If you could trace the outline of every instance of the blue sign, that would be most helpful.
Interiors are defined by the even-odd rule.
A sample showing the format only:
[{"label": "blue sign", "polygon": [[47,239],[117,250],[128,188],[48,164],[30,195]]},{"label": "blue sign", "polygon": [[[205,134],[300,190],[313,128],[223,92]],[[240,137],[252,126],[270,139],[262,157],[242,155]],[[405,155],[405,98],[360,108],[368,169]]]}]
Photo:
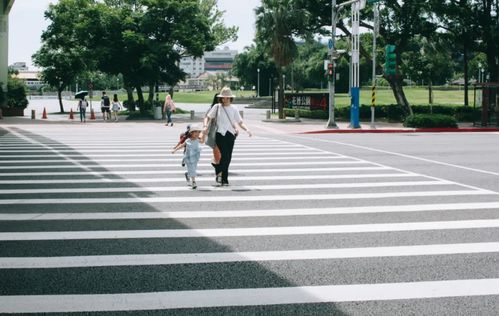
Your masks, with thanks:
[{"label": "blue sign", "polygon": [[329,39],[328,43],[328,47],[330,50],[333,49],[334,45],[334,41],[331,39]]}]

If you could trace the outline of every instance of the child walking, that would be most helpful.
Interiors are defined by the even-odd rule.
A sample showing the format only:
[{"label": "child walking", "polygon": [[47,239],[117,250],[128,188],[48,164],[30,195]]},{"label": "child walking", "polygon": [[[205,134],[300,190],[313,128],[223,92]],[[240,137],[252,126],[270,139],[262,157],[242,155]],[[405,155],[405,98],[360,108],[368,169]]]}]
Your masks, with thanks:
[{"label": "child walking", "polygon": [[201,149],[200,145],[204,143],[204,136],[205,135],[201,136],[202,128],[201,126],[191,126],[189,130],[188,137],[185,142],[177,144],[172,150],[172,154],[181,148],[185,148],[183,160],[185,163],[187,170],[184,174],[187,182],[191,185],[192,189],[196,189],[197,185],[195,179],[197,175],[197,167],[200,157]]}]

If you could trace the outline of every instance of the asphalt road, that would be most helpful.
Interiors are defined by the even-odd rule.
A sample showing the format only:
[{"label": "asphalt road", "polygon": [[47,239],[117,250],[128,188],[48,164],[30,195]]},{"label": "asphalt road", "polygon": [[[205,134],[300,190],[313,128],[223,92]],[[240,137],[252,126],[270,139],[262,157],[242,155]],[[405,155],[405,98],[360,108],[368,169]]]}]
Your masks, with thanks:
[{"label": "asphalt road", "polygon": [[198,190],[187,187],[180,164],[181,155],[168,153],[186,124],[180,123],[171,128],[157,123],[24,124],[0,127],[0,313],[99,314],[114,315],[410,315],[497,315],[499,311],[499,133],[301,135],[287,132],[291,127],[273,126],[248,118],[256,137],[241,136],[237,140],[229,179],[231,186],[224,188],[215,186],[208,147],[204,149],[199,167]]}]

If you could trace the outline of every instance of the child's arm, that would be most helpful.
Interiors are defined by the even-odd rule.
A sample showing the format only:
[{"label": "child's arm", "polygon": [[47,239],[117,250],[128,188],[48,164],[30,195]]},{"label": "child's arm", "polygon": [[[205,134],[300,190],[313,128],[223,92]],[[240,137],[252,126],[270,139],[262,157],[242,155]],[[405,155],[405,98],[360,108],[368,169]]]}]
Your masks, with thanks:
[{"label": "child's arm", "polygon": [[202,144],[206,143],[205,142],[206,137],[206,133],[201,133],[199,136],[199,142]]},{"label": "child's arm", "polygon": [[172,153],[173,154],[178,150],[181,148],[185,147],[186,146],[185,142],[183,143],[179,143],[173,148]]}]

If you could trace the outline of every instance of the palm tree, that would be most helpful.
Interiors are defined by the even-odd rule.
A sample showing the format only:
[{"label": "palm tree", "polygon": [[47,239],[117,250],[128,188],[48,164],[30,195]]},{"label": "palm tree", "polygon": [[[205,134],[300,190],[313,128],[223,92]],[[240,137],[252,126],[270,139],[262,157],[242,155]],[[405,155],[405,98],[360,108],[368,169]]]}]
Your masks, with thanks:
[{"label": "palm tree", "polygon": [[302,21],[303,15],[298,14],[298,11],[294,9],[292,0],[263,0],[261,6],[255,9],[256,15],[256,39],[259,44],[263,45],[267,53],[273,58],[276,65],[279,77],[279,94],[278,103],[279,119],[285,119],[284,108],[284,93],[283,74],[284,68],[292,62],[297,52],[297,48],[293,37],[293,33],[296,28],[294,26]]}]

